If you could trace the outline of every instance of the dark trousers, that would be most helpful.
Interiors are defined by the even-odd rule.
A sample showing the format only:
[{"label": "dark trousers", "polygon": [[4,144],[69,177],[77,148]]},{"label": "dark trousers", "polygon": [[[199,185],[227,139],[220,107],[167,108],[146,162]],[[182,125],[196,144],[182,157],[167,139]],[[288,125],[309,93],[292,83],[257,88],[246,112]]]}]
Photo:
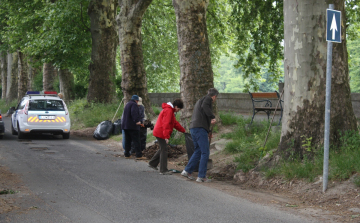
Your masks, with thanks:
[{"label": "dark trousers", "polygon": [[168,152],[167,145],[165,139],[163,139],[156,137],[158,141],[160,148],[155,154],[149,162],[149,166],[150,165],[154,167],[157,167],[160,162],[160,172],[163,173],[168,171],[167,166],[167,160]]},{"label": "dark trousers", "polygon": [[129,130],[125,129],[125,154],[124,152],[125,157],[129,157],[130,155],[131,145],[133,141],[134,145],[135,151],[136,153],[136,157],[142,157],[142,153],[140,147],[140,135],[139,130]]},{"label": "dark trousers", "polygon": [[[140,130],[140,147],[141,151],[144,151],[146,148],[147,131],[147,128],[145,128],[141,127]],[[131,154],[135,153],[135,146],[133,142],[131,146],[131,150],[130,152]]]}]

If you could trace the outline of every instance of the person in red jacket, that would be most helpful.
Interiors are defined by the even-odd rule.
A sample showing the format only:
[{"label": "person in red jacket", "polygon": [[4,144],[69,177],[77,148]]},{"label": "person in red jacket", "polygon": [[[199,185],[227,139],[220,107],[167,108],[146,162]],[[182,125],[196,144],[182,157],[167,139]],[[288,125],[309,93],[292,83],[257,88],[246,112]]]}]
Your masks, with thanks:
[{"label": "person in red jacket", "polygon": [[179,131],[184,133],[185,130],[176,119],[174,113],[180,111],[184,106],[182,99],[177,99],[172,103],[170,102],[161,104],[163,109],[160,113],[156,123],[153,131],[153,135],[157,138],[160,148],[155,154],[149,162],[149,167],[150,167],[156,170],[159,163],[160,163],[160,174],[164,175],[168,175],[167,162],[168,151],[167,150],[167,145],[172,132],[174,128]]}]

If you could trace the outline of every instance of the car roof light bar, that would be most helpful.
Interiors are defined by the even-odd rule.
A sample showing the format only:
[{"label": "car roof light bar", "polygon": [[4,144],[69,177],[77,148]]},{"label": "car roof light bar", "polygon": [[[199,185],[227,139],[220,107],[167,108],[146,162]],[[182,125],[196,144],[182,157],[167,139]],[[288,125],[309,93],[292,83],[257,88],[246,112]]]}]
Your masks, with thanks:
[{"label": "car roof light bar", "polygon": [[27,95],[40,94],[40,92],[38,91],[27,91],[26,94]]}]

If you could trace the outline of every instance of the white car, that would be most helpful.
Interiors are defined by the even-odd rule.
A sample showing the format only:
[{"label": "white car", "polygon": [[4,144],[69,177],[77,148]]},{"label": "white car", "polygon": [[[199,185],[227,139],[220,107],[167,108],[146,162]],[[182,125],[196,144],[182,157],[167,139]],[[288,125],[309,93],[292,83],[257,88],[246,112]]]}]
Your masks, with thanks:
[{"label": "white car", "polygon": [[68,110],[64,101],[58,96],[56,92],[46,92],[46,91],[42,94],[36,91],[28,91],[26,95],[21,100],[11,117],[11,130],[13,135],[18,135],[18,138],[21,139],[27,134],[32,133],[51,133],[55,135],[62,135],[64,139],[69,139],[70,135],[70,128],[71,124]]}]

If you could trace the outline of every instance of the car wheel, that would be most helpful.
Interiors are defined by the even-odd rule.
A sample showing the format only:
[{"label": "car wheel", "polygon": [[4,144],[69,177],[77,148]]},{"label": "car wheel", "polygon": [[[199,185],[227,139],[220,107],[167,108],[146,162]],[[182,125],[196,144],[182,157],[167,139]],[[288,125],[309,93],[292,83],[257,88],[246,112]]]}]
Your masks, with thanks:
[{"label": "car wheel", "polygon": [[0,135],[0,139],[4,138],[3,137],[3,135]]},{"label": "car wheel", "polygon": [[18,135],[18,134],[13,127],[12,123],[12,119],[11,121],[11,131],[12,135]]},{"label": "car wheel", "polygon": [[70,137],[70,132],[69,133],[65,133],[61,134],[63,135],[63,139],[69,139]]},{"label": "car wheel", "polygon": [[25,134],[20,131],[19,123],[17,123],[18,133],[18,139],[24,139],[25,135]]}]

